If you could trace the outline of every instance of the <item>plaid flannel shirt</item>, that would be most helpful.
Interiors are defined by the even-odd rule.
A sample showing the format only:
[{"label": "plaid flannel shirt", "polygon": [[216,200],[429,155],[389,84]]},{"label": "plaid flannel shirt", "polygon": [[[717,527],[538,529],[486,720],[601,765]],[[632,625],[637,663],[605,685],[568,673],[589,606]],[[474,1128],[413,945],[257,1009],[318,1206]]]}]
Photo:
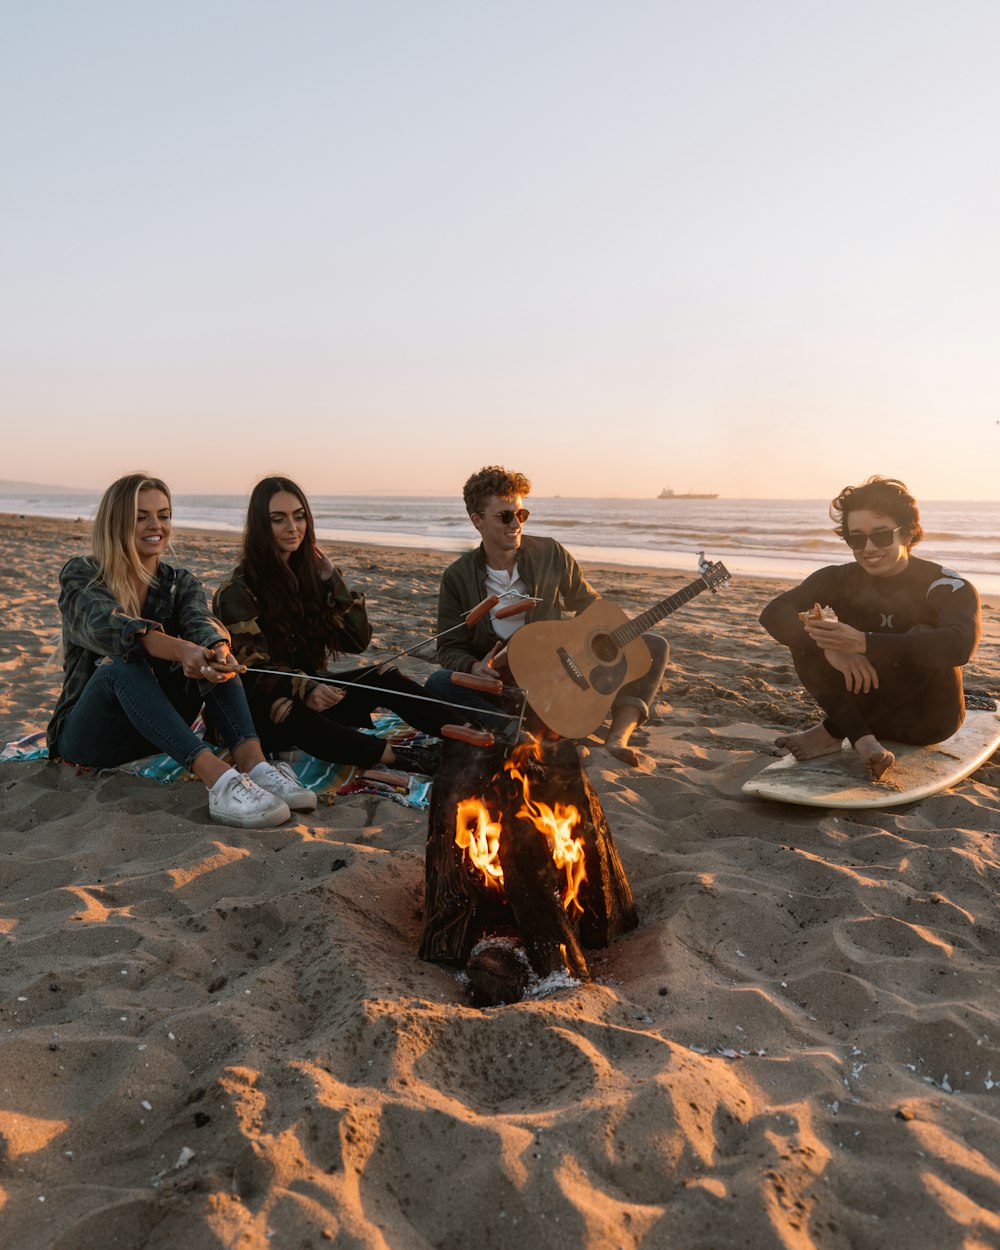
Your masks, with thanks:
[{"label": "plaid flannel shirt", "polygon": [[48,728],[49,755],[54,758],[58,753],[58,732],[71,708],[75,705],[99,663],[106,657],[119,656],[127,660],[146,655],[140,640],[149,631],[160,631],[206,647],[230,639],[227,629],[209,613],[206,594],[200,582],[190,571],[160,562],[148,590],[143,617],[130,617],[103,582],[95,581],[97,565],[93,557],[78,556],[69,560],[61,571],[59,606],[62,617],[64,685]]}]

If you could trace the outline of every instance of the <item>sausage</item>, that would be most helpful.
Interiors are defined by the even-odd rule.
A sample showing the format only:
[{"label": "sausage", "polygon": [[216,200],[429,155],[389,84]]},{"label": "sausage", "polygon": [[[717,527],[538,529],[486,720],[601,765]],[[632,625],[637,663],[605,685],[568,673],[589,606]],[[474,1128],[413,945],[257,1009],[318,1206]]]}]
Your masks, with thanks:
[{"label": "sausage", "polygon": [[516,615],[525,613],[534,607],[535,600],[531,598],[523,598],[497,609],[494,614],[495,619],[504,619]]},{"label": "sausage", "polygon": [[498,694],[503,691],[503,682],[499,677],[492,678],[456,671],[451,676],[452,683],[469,689],[487,693]]},{"label": "sausage", "polygon": [[465,617],[465,625],[472,626],[488,614],[499,602],[499,596],[495,595],[491,595],[469,610]]},{"label": "sausage", "polygon": [[408,788],[409,781],[408,774],[390,768],[378,767],[363,769],[359,774],[360,779],[385,784],[396,787]]},{"label": "sausage", "polygon": [[488,731],[465,725],[446,724],[440,728],[440,735],[445,738],[457,740],[481,747],[489,747],[494,745],[495,741],[494,735]]}]

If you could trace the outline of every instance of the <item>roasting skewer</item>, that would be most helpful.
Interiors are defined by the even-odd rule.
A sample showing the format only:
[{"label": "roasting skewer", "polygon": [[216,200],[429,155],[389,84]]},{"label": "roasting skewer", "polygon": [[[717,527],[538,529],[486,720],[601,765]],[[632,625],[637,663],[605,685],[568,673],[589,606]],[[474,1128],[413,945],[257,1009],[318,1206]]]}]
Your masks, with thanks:
[{"label": "roasting skewer", "polygon": [[[474,625],[498,605],[501,599],[512,592],[507,591],[502,595],[491,595],[481,601],[463,614],[464,620],[385,659],[379,664],[387,664],[412,653],[456,630]],[[540,599],[533,597],[524,597],[497,609],[495,615],[499,620],[528,611]]]},{"label": "roasting skewer", "polygon": [[[504,596],[494,594],[487,597],[465,612],[462,622],[393,655],[371,667],[378,669],[458,629],[477,623],[498,605]],[[495,736],[490,731],[459,724],[447,724],[441,727],[441,736],[485,748],[495,744]],[[489,694],[499,694],[505,689],[501,679],[453,671],[451,680],[455,685]],[[354,678],[323,677],[311,673],[309,679],[345,688],[350,687],[383,693],[382,688],[359,680],[363,671]],[[496,610],[495,617],[502,619],[526,612],[540,601],[534,597],[522,597]],[[467,713],[471,710],[467,706],[430,696],[405,693],[402,697],[444,705]],[[520,738],[527,706],[526,693],[515,686],[509,688],[521,695],[521,707],[515,740]],[[287,671],[240,665],[238,671],[281,676],[291,676]],[[485,716],[507,722],[511,720],[511,713],[476,708],[476,718]]]}]

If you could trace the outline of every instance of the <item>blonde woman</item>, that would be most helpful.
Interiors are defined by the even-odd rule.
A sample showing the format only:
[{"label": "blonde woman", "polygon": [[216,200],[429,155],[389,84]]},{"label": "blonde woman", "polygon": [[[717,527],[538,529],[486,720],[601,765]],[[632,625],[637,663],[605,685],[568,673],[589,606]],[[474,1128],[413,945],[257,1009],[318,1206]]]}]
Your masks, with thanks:
[{"label": "blonde woman", "polygon": [[[48,730],[49,756],[89,767],[113,767],[153,752],[165,752],[197,776],[208,788],[209,817],[219,823],[247,828],[270,828],[289,819],[290,809],[313,810],[317,796],[299,785],[288,765],[268,763],[263,756],[224,627],[210,615],[202,586],[190,571],[168,564],[163,558],[172,528],[171,493],[162,481],[138,471],[116,480],[103,494],[93,526],[93,555],[70,558],[60,574],[65,683]],[[230,749],[235,767],[225,764],[189,726],[203,704],[206,719]]]}]

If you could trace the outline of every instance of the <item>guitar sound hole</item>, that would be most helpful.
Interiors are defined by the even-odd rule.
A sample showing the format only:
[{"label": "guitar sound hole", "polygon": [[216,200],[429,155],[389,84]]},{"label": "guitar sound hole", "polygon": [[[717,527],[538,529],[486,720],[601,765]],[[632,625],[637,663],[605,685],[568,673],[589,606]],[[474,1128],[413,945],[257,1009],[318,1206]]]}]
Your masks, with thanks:
[{"label": "guitar sound hole", "polygon": [[595,658],[602,663],[613,663],[619,655],[619,648],[609,634],[596,634],[591,641],[591,649]]}]

